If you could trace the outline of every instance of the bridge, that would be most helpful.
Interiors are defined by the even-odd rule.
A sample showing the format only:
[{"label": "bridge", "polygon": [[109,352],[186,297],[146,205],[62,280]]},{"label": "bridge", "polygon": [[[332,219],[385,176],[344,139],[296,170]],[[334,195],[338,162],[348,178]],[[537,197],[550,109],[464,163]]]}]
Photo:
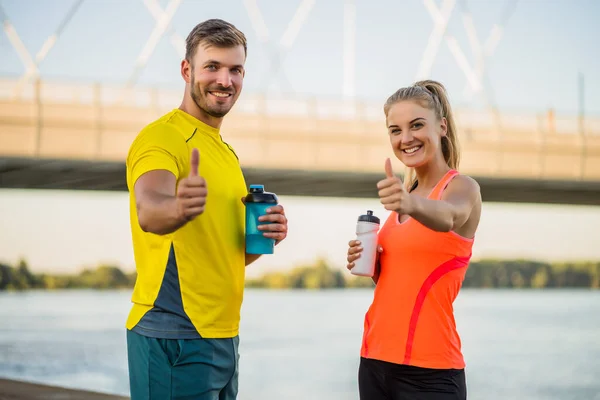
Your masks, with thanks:
[{"label": "bridge", "polygon": [[[14,70],[13,77],[0,77],[0,188],[83,190],[126,190],[124,160],[131,141],[143,126],[180,104],[182,90],[162,90],[139,86],[140,76],[163,38],[182,59],[186,45],[179,29],[191,23],[178,18],[177,10],[184,1],[172,0],[165,8],[157,0],[143,0],[124,11],[116,7],[103,8],[109,17],[147,11],[155,23],[144,44],[131,47],[139,52],[128,77],[120,86],[52,81],[46,79],[40,66],[46,58],[62,57],[52,50],[74,21],[94,23],[102,10],[96,4],[77,0],[54,16],[58,24],[36,53],[21,40],[20,33],[37,25],[13,25],[10,16],[23,17],[0,4],[0,16],[6,36],[22,63],[23,71]],[[281,194],[315,196],[376,197],[375,183],[383,176],[383,159],[392,155],[385,128],[381,102],[373,104],[356,100],[357,60],[381,56],[364,48],[358,54],[357,37],[371,34],[356,24],[360,17],[354,0],[344,0],[327,15],[341,23],[340,44],[343,62],[336,67],[342,72],[342,92],[339,100],[266,94],[276,77],[282,78],[281,87],[291,87],[281,62],[290,51],[315,7],[315,0],[301,0],[291,5],[295,10],[281,33],[267,24],[260,6],[253,0],[243,0],[238,10],[247,14],[247,32],[253,31],[256,43],[267,49],[265,77],[256,92],[245,91],[223,125],[222,134],[239,155],[248,183],[263,183],[271,190]],[[600,118],[574,115],[499,113],[493,101],[493,87],[487,88],[489,61],[498,47],[507,23],[516,10],[515,0],[497,4],[498,15],[486,40],[474,26],[475,15],[465,1],[443,0],[439,6],[431,1],[423,0],[423,5],[433,23],[426,42],[416,46],[422,54],[415,79],[428,78],[444,43],[464,76],[470,93],[486,95],[486,109],[455,108],[462,152],[461,172],[475,177],[481,185],[484,201],[582,204],[600,205]],[[115,26],[112,45],[96,41],[90,48],[112,61],[111,50],[121,42],[130,43],[133,39],[120,31],[125,25]],[[471,62],[465,56],[466,42],[457,38],[458,32],[465,33],[472,52],[480,55]],[[230,6],[215,5],[215,9],[210,12],[203,5],[198,11],[230,14]],[[448,22],[460,16],[463,28],[448,28]],[[388,40],[388,46],[395,46],[395,36],[377,39]],[[60,60],[66,72],[72,59]],[[40,8],[36,18],[46,19]],[[402,169],[396,160],[395,170],[400,173]],[[114,18],[115,23],[126,19]]]},{"label": "bridge", "polygon": [[[130,143],[143,126],[180,104],[182,90],[161,90],[153,88],[126,88],[95,84],[88,85],[36,80],[20,88],[21,96],[14,97],[19,81],[6,78],[0,80],[0,188],[87,190],[126,190],[124,162]],[[384,157],[392,156],[384,123],[382,105],[355,101],[332,101],[315,98],[288,98],[242,93],[237,104],[225,120],[222,129],[223,138],[234,147],[240,158],[248,183],[264,183],[268,189],[281,194],[307,196],[376,197],[375,183],[383,176]],[[600,118],[581,118],[574,116],[511,114],[493,115],[484,110],[455,109],[462,153],[461,172],[475,177],[481,185],[483,201],[581,204],[600,205]],[[395,161],[395,170],[401,172],[400,162]]]}]

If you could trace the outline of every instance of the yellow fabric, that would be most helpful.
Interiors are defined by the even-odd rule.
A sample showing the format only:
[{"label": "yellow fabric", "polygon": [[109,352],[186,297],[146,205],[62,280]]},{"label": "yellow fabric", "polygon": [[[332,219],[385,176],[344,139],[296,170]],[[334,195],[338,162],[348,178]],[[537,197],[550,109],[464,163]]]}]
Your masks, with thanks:
[{"label": "yellow fabric", "polygon": [[[184,310],[201,336],[205,338],[230,338],[238,334],[245,275],[245,209],[241,199],[247,192],[245,181],[237,157],[231,148],[223,142],[218,130],[205,124],[179,109],[175,109],[144,128],[131,145],[127,159],[127,183],[130,196],[130,219],[135,262],[138,274],[132,297],[133,306],[126,323],[127,329],[132,329],[153,306],[158,294],[166,268],[170,248],[173,243]],[[143,232],[138,223],[134,186],[137,179],[146,172],[159,169],[170,171],[176,176],[178,182],[189,175],[191,149],[199,148],[200,156],[199,173],[207,182],[208,195],[204,213],[171,234],[159,235]]]}]

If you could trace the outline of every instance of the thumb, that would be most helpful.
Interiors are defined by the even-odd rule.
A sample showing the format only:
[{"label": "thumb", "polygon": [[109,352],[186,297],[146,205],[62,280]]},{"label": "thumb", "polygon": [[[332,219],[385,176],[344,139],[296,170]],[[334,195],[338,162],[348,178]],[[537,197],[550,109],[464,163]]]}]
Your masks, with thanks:
[{"label": "thumb", "polygon": [[198,176],[198,173],[200,158],[199,152],[197,148],[194,148],[192,151],[190,161],[190,171],[189,176]]},{"label": "thumb", "polygon": [[392,178],[394,177],[394,173],[393,172],[390,158],[387,158],[385,162],[385,167],[386,177],[388,178]]}]

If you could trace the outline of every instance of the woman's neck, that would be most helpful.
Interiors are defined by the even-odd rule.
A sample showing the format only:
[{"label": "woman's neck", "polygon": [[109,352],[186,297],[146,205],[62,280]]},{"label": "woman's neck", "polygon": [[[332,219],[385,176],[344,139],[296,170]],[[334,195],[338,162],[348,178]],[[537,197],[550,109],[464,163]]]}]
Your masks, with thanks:
[{"label": "woman's neck", "polygon": [[420,187],[424,190],[431,190],[447,172],[451,169],[446,162],[442,156],[436,157],[433,161],[422,166],[415,168],[416,177]]}]

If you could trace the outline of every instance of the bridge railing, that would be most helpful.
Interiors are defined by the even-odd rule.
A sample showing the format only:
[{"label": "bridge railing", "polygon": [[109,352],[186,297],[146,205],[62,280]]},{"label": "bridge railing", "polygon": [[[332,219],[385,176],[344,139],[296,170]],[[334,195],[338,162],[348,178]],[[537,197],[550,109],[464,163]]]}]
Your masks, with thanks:
[{"label": "bridge railing", "polygon": [[[114,106],[124,105],[143,108],[166,109],[181,101],[181,90],[163,89],[156,87],[126,87],[107,84],[89,83],[73,83],[37,80],[23,83],[15,79],[0,78],[0,99],[6,101],[39,101],[45,103]],[[374,120],[381,120],[383,115],[383,105],[377,103],[335,99],[325,99],[314,96],[304,96],[298,95],[293,98],[273,95],[269,96],[244,92],[235,108],[247,113],[315,118]],[[547,113],[511,113],[503,112],[499,117],[504,129],[519,128],[533,131],[540,128],[549,132],[568,133],[582,133],[588,135],[600,135],[600,117],[586,117],[581,122],[578,115],[555,115],[550,109]],[[489,127],[497,125],[495,115],[485,110],[474,110],[458,108],[456,113],[463,129]]]},{"label": "bridge railing", "polygon": [[[179,104],[181,100],[181,90],[161,90],[154,88],[127,88],[96,84],[72,84],[39,80],[23,84],[16,80],[0,79],[0,155],[9,156],[71,158],[123,161],[132,140],[143,126]],[[234,146],[244,165],[281,169],[335,170],[349,172],[382,170],[383,158],[391,155],[383,114],[382,105],[356,101],[336,101],[313,97],[278,97],[243,93],[237,105],[225,121],[222,128],[223,137]],[[485,111],[456,108],[455,112],[463,154],[461,168],[465,173],[502,178],[524,178],[600,180],[600,118],[582,118],[567,115],[515,113],[495,114]]]}]

